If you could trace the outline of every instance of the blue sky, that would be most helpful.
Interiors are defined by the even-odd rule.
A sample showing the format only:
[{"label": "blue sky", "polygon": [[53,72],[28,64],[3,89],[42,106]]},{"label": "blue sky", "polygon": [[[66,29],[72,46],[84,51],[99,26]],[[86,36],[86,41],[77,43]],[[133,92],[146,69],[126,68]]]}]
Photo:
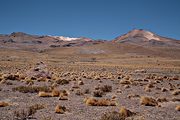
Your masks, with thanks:
[{"label": "blue sky", "polygon": [[30,34],[47,35],[60,35],[74,37],[78,37],[82,36],[89,37],[95,39],[112,39],[129,31],[135,28],[140,29],[144,29],[152,31],[160,35],[173,38],[180,39],[180,0],[0,0],[0,33],[4,34],[8,34],[12,32],[25,32]]}]

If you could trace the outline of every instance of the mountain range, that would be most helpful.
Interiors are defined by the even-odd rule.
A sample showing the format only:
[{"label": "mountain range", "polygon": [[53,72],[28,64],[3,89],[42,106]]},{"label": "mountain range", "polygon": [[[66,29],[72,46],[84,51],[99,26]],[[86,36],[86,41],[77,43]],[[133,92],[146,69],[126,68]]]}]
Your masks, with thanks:
[{"label": "mountain range", "polygon": [[104,53],[107,54],[111,53],[112,54],[116,53],[119,54],[131,53],[142,54],[152,55],[163,56],[168,56],[180,57],[180,54],[176,54],[180,52],[180,40],[177,40],[170,38],[163,37],[152,32],[146,30],[140,29],[134,29],[123,35],[121,35],[117,37],[112,40],[95,40],[85,37],[74,38],[61,36],[57,36],[45,35],[42,36],[38,35],[31,35],[26,33],[20,32],[14,32],[8,35],[1,34],[0,37],[0,49],[20,50],[38,52],[43,53],[41,52],[58,50],[61,51],[65,49],[65,48],[72,49],[73,52],[80,54],[100,54]]}]

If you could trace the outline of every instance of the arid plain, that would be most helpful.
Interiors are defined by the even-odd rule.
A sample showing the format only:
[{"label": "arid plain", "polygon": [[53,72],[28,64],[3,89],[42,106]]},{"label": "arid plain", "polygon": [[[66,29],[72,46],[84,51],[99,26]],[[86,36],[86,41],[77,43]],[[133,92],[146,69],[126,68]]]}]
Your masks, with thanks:
[{"label": "arid plain", "polygon": [[71,41],[64,41],[51,36],[36,36],[23,33],[13,33],[9,35],[0,35],[0,120],[87,120],[180,120],[180,42],[176,40],[165,38],[144,30],[133,30],[126,34],[116,38],[112,41],[96,40],[92,40],[84,37]]}]

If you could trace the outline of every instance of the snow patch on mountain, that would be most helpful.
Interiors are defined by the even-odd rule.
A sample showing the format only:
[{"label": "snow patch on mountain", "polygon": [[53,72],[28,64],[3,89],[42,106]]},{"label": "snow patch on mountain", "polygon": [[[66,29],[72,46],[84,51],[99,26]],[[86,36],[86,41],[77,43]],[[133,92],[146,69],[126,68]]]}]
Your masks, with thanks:
[{"label": "snow patch on mountain", "polygon": [[47,35],[54,38],[55,38],[59,40],[68,41],[72,41],[82,39],[80,38],[74,38],[61,36],[55,36]]},{"label": "snow patch on mountain", "polygon": [[159,41],[161,40],[157,37],[154,37],[156,36],[152,33],[148,31],[145,31],[144,33],[144,37],[148,39],[149,40],[153,40],[151,39]]}]

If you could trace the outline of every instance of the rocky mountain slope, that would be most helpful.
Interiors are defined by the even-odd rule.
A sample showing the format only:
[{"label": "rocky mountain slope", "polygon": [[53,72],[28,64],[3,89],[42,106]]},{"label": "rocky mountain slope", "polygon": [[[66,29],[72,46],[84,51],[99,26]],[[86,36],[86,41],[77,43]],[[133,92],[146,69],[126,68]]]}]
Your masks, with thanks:
[{"label": "rocky mountain slope", "polygon": [[134,30],[133,30],[129,32],[128,33],[118,37],[113,40],[113,42],[124,43],[128,43],[140,45],[153,46],[164,46],[168,47],[171,46],[176,47],[180,46],[180,41],[173,39],[160,36],[152,32],[141,29],[136,29]]}]

